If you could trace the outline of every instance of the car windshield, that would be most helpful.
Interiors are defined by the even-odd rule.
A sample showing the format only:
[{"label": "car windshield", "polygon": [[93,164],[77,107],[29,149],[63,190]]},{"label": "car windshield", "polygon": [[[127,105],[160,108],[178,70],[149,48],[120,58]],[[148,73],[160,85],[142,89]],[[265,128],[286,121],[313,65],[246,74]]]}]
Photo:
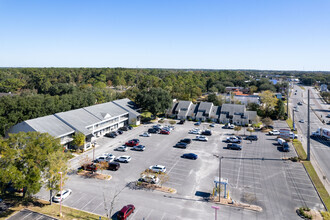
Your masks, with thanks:
[{"label": "car windshield", "polygon": [[118,214],[117,214],[119,217],[123,217],[124,215],[124,213],[122,212],[118,212]]},{"label": "car windshield", "polygon": [[60,197],[61,195],[62,194],[58,193],[57,192],[56,197]]}]

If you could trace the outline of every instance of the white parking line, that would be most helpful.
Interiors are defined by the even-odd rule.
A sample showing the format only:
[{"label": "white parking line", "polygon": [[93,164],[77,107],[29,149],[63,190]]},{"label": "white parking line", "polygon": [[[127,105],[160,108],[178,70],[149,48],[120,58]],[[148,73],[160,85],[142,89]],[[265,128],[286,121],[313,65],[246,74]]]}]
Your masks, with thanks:
[{"label": "white parking line", "polygon": [[297,194],[299,193],[293,192],[292,193],[292,194],[297,196],[297,197],[301,196],[306,197],[315,198],[319,199],[319,197],[314,195],[309,195],[301,193]]},{"label": "white parking line", "polygon": [[148,216],[143,219],[147,220],[148,219],[153,211],[154,210],[151,210],[148,215]]},{"label": "white parking line", "polygon": [[31,215],[32,213],[31,211],[28,215],[24,216],[24,218],[22,219],[24,219]]},{"label": "white parking line", "polygon": [[98,209],[101,205],[105,205],[104,204],[102,201],[95,209],[94,208],[92,212],[93,212]]},{"label": "white parking line", "polygon": [[81,208],[79,209],[83,209],[82,210],[93,201],[96,197],[92,198],[89,202],[85,204],[86,205]]},{"label": "white parking line", "polygon": [[168,175],[172,170],[175,166],[176,166],[179,161],[178,159],[168,172]]},{"label": "white parking line", "polygon": [[[240,161],[238,173],[237,178],[236,187],[237,189],[239,179],[241,166],[242,160],[241,158]],[[242,158],[242,150],[241,153],[240,157]]]},{"label": "white parking line", "polygon": [[160,220],[164,220],[163,219],[166,215],[166,213],[163,213],[163,214]]},{"label": "white parking line", "polygon": [[133,215],[131,215],[130,219],[135,219],[133,217],[137,214],[139,210],[135,209]]}]

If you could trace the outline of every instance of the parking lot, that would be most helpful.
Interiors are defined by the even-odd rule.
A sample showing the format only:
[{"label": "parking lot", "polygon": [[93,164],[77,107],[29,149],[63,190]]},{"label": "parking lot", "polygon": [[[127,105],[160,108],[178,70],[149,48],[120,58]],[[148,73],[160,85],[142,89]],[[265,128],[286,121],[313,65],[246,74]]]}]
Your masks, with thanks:
[{"label": "parking lot", "polygon": [[[313,186],[301,164],[280,159],[284,157],[290,157],[296,155],[293,149],[289,152],[281,152],[278,148],[274,136],[269,136],[261,132],[253,132],[260,140],[251,142],[243,139],[241,151],[230,150],[226,149],[226,143],[221,141],[235,132],[229,129],[222,129],[220,125],[211,128],[213,135],[208,137],[208,142],[193,141],[186,150],[172,147],[183,138],[195,138],[194,134],[188,134],[189,130],[195,127],[192,122],[187,122],[183,125],[175,125],[175,130],[169,135],[154,134],[150,137],[138,137],[152,125],[142,125],[113,139],[104,137],[98,140],[98,146],[95,151],[96,156],[106,153],[112,153],[117,156],[128,155],[133,158],[128,164],[121,164],[119,171],[102,171],[103,173],[111,175],[113,179],[106,181],[83,178],[74,174],[70,175],[64,187],[72,189],[74,193],[63,202],[65,205],[95,213],[105,215],[105,207],[109,208],[114,195],[119,193],[113,208],[114,212],[119,210],[123,205],[134,204],[136,209],[131,219],[214,219],[214,211],[211,207],[212,204],[204,200],[201,194],[211,193],[214,186],[213,180],[218,175],[219,159],[213,155],[223,156],[221,167],[221,177],[228,178],[230,196],[235,200],[258,205],[263,208],[263,212],[259,213],[226,206],[221,206],[220,216],[226,219],[298,219],[294,209],[303,206],[323,210],[323,206]],[[177,194],[169,194],[153,191],[143,190],[134,188],[132,183],[140,177],[140,173],[150,166],[155,164],[166,165],[169,181],[163,185],[177,189]],[[135,151],[119,152],[112,150],[133,138],[139,138],[142,145],[146,145],[146,150],[142,152]],[[198,155],[198,160],[181,159],[182,153],[194,153]],[[71,166],[75,169],[79,167],[79,157],[71,160]],[[38,195],[42,198],[49,200],[49,192],[41,191]],[[286,126],[283,122],[279,122],[275,126],[276,130]],[[210,128],[208,123],[203,123],[198,128],[203,129]],[[85,153],[92,159],[92,150]],[[243,130],[238,133],[244,135]]]},{"label": "parking lot", "polygon": [[43,214],[28,210],[29,209],[24,209],[11,216],[8,220],[41,220],[55,220],[57,219]]}]

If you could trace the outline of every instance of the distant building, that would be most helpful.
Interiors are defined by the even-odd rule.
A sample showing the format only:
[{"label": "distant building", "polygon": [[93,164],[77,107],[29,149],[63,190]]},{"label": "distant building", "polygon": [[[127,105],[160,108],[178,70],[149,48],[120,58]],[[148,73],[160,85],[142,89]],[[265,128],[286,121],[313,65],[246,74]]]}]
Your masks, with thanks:
[{"label": "distant building", "polygon": [[[242,104],[246,106],[250,103],[254,103],[260,105],[260,97],[257,95],[234,95],[232,98],[229,94],[227,95],[226,96],[226,102],[235,101],[233,102],[238,101]],[[234,100],[231,100],[232,99]]]},{"label": "distant building", "polygon": [[328,91],[328,87],[327,84],[321,84],[320,89],[321,92],[327,92]]},{"label": "distant building", "polygon": [[232,92],[240,92],[244,94],[248,94],[250,91],[250,89],[249,88],[239,87],[226,87],[225,90],[227,93]]},{"label": "distant building", "polygon": [[9,133],[13,133],[35,131],[43,133],[48,133],[56,138],[59,138],[62,145],[69,146],[73,136],[77,132],[82,132],[86,137],[85,150],[91,146],[91,142],[103,135],[111,131],[117,130],[119,128],[131,124],[137,125],[140,124],[140,113],[137,112],[138,109],[132,101],[128,99],[122,99],[114,101],[82,108],[78,109],[37,118],[24,121],[10,128]]},{"label": "distant building", "polygon": [[245,105],[231,104],[225,104],[221,106],[215,106],[210,102],[201,102],[197,104],[194,104],[190,101],[181,101],[172,104],[174,105],[167,112],[167,116],[179,119],[191,119],[201,121],[205,121],[210,120],[214,122],[227,123],[231,123],[239,125],[245,125],[255,123],[257,119],[257,113],[254,111],[246,111]]},{"label": "distant building", "polygon": [[237,125],[246,125],[256,123],[257,119],[257,112],[255,111],[246,111],[246,107],[244,105],[230,104],[223,104],[221,110],[219,121],[221,124],[230,123]]}]

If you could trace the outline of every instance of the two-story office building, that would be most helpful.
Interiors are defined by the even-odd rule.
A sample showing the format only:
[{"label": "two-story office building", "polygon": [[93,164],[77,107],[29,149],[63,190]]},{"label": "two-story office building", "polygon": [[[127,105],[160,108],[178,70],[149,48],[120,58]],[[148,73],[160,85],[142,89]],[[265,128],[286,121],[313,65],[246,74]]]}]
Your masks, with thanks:
[{"label": "two-story office building", "polygon": [[62,145],[68,146],[73,139],[72,137],[76,132],[80,132],[84,134],[86,138],[86,142],[85,147],[86,149],[90,147],[92,142],[104,134],[118,129],[129,124],[140,125],[140,115],[136,110],[138,109],[130,99],[123,99],[114,101],[82,108],[47,116],[24,121],[12,127],[9,131],[11,133],[25,132],[32,131],[37,131],[43,133],[48,133],[53,136],[60,139]]}]

